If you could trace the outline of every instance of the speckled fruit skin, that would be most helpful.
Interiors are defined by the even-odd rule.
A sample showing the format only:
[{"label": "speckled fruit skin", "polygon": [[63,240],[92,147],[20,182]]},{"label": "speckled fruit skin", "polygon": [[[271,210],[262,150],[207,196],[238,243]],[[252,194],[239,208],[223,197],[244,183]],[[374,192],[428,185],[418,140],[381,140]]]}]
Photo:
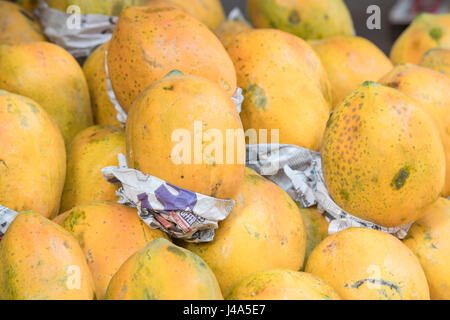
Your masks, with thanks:
[{"label": "speckled fruit skin", "polygon": [[443,197],[450,196],[450,79],[447,77],[433,70],[410,64],[402,64],[396,66],[392,71],[380,79],[380,83],[396,89],[403,92],[420,103],[416,104],[420,107],[433,119],[434,123],[440,134],[441,140],[444,146],[446,161],[446,172],[445,185],[442,193]]},{"label": "speckled fruit skin", "polygon": [[87,265],[82,251],[77,241],[71,234],[55,223],[34,212],[23,212],[16,217],[0,242],[0,300],[91,300],[95,298],[92,276]]},{"label": "speckled fruit skin", "polygon": [[328,236],[328,232],[329,224],[324,215],[320,213],[316,207],[308,208],[303,208],[298,202],[297,205],[302,216],[303,221],[307,237],[306,238],[305,263],[309,256],[315,247],[324,239]]},{"label": "speckled fruit skin", "polygon": [[106,58],[105,53],[107,49],[109,42],[107,42],[94,50],[85,62],[83,66],[83,70],[88,84],[91,102],[92,111],[95,124],[102,125],[112,125],[119,126],[123,125],[117,120],[117,112],[113,103],[112,103],[108,94],[108,88],[106,78],[105,62]]},{"label": "speckled fruit skin", "polygon": [[66,154],[63,139],[55,123],[43,108],[33,101],[27,98],[0,90],[0,204],[16,211],[31,210],[50,218],[58,213],[66,171]]},{"label": "speckled fruit skin", "polygon": [[425,272],[430,288],[431,300],[450,300],[450,271],[449,267],[450,259],[450,200],[443,198],[439,198],[436,202],[425,209],[425,216],[414,223],[403,242],[407,246],[416,254]]},{"label": "speckled fruit skin", "polygon": [[276,28],[296,35],[304,39],[319,39],[328,38],[336,36],[353,36],[355,33],[351,16],[346,4],[341,0],[248,0],[247,7],[249,18],[253,25],[258,28]]},{"label": "speckled fruit skin", "polygon": [[417,16],[406,30],[398,37],[393,46],[390,55],[390,57],[394,64],[403,63],[409,63],[418,64],[421,60],[423,56],[429,49],[442,47],[443,48],[450,46],[450,14],[434,14],[422,13]]},{"label": "speckled fruit skin", "polygon": [[258,130],[263,129],[279,129],[279,143],[292,144],[315,150],[319,148],[324,129],[329,115],[331,95],[328,78],[319,58],[305,41],[293,35],[282,31],[271,29],[256,29],[251,31],[241,33],[234,37],[228,46],[227,50],[235,65],[238,81],[238,86],[243,89],[244,101],[242,107],[241,117],[245,130],[252,129]]},{"label": "speckled fruit skin", "polygon": [[81,68],[73,57],[61,47],[47,42],[33,42],[31,43],[9,46],[0,44],[0,89],[19,94],[31,98],[42,106],[54,119],[60,129],[67,145],[79,131],[93,124],[88,86]]},{"label": "speckled fruit skin", "polygon": [[302,267],[304,259],[306,237],[306,233],[301,215],[295,203],[286,192],[273,183],[262,177],[247,167],[243,184],[237,190],[235,205],[227,218],[220,223],[212,242],[199,244],[189,243],[181,244],[205,260],[215,274],[223,291],[245,276],[254,272],[279,268],[297,271]]},{"label": "speckled fruit skin", "polygon": [[[206,195],[227,199],[231,198],[243,180],[245,161],[245,141],[241,122],[236,107],[228,95],[215,83],[207,79],[193,76],[188,76],[178,72],[172,72],[168,76],[149,87],[136,101],[128,116],[126,129],[127,145],[127,161],[129,166],[148,174],[155,176],[179,187]],[[202,145],[198,138],[199,130],[196,126],[196,121],[202,127],[204,137],[209,129],[223,137],[223,141],[214,136],[208,142],[205,136]],[[207,149],[214,147],[213,143],[219,144],[218,150],[222,149],[223,159],[214,156]],[[226,142],[227,130],[238,133],[233,145]],[[187,152],[176,152],[178,145],[186,146]],[[235,157],[227,160],[227,153],[232,151]],[[177,134],[181,129],[184,135],[181,139]],[[198,159],[202,163],[195,163]],[[198,151],[196,145],[200,146]]]},{"label": "speckled fruit skin", "polygon": [[170,6],[163,8],[129,7],[122,12],[110,42],[108,53],[108,68],[113,88],[120,105],[128,112],[133,102],[149,85],[162,78],[171,71],[176,69],[187,74],[205,77],[217,83],[232,97],[236,89],[236,76],[233,64],[219,40],[208,28],[196,19],[179,9]]},{"label": "speckled fruit skin", "polygon": [[365,228],[350,228],[334,234],[328,237],[315,248],[307,262],[305,271],[313,274],[322,279],[334,288],[341,298],[347,300],[430,300],[429,289],[425,275],[416,256],[399,240],[393,236],[383,232]]},{"label": "speckled fruit skin", "polygon": [[424,54],[421,60],[420,65],[427,68],[432,69],[441,73],[449,77],[450,77],[450,49],[435,48],[428,51]]},{"label": "speckled fruit skin", "polygon": [[445,181],[445,155],[441,140],[431,118],[419,107],[417,102],[400,91],[371,82],[366,82],[340,103],[334,111],[328,122],[324,137],[322,151],[322,165],[325,182],[330,195],[343,210],[358,217],[386,227],[398,226],[414,221],[423,215],[422,209],[436,200],[441,192]]},{"label": "speckled fruit skin", "polygon": [[339,296],[332,287],[314,275],[302,272],[296,272],[291,270],[275,269],[277,270],[262,271],[251,274],[238,281],[229,289],[225,295],[225,300],[341,300]]},{"label": "speckled fruit skin", "polygon": [[144,248],[134,254],[124,263],[113,277],[108,287],[106,299],[111,300],[224,300],[216,279],[212,271],[201,258],[189,251],[175,245],[162,237],[154,240]]},{"label": "speckled fruit skin", "polygon": [[29,11],[18,5],[17,4],[5,1],[0,1],[0,19],[2,26],[0,33],[0,44],[16,44],[37,41],[45,41],[46,39],[42,32],[42,29],[36,17]]},{"label": "speckled fruit skin", "polygon": [[157,229],[153,230],[144,223],[140,218],[136,209],[108,201],[101,202],[92,202],[77,206],[54,219],[54,220],[72,234],[76,238],[80,244],[93,277],[97,299],[104,299],[107,287],[112,277],[118,270],[121,265],[133,254],[144,247],[153,240],[160,237],[168,238],[165,233]]},{"label": "speckled fruit skin", "polygon": [[148,0],[85,0],[45,0],[51,8],[66,12],[67,8],[72,5],[80,7],[82,14],[100,14],[110,16],[118,16],[123,9],[129,6],[137,6],[145,4]]},{"label": "speckled fruit skin", "polygon": [[317,54],[320,58],[323,65],[327,72],[328,78],[331,84],[333,107],[364,82],[367,81],[377,81],[391,70],[393,66],[390,60],[382,51],[369,41],[360,37],[335,37],[327,39],[311,41],[309,42]]},{"label": "speckled fruit skin", "polygon": [[217,28],[219,24],[225,20],[225,13],[220,0],[147,0],[145,4],[148,6],[163,5],[174,5],[179,8],[183,10],[197,19],[206,25],[209,29],[213,31]]},{"label": "speckled fruit skin", "polygon": [[92,126],[79,133],[74,139],[68,148],[67,173],[61,203],[61,212],[67,211],[77,205],[93,201],[117,201],[118,199],[115,193],[118,187],[105,181],[101,171],[105,167],[118,165],[118,153],[126,154],[126,143],[125,132],[123,128],[112,126]]},{"label": "speckled fruit skin", "polygon": [[238,34],[244,32],[249,31],[253,29],[249,23],[244,20],[226,20],[219,25],[215,31],[215,33],[224,46],[226,48],[227,48],[232,39]]}]

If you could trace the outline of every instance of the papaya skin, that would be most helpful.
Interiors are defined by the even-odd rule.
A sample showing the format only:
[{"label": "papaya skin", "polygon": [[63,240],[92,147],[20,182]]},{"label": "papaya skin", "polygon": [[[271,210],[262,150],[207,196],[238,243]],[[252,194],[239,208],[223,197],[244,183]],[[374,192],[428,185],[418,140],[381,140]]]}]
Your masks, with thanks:
[{"label": "papaya skin", "polygon": [[353,36],[355,33],[351,16],[346,4],[341,0],[247,0],[247,7],[248,15],[253,25],[258,28],[276,28],[293,34],[307,40],[328,38],[336,36]]},{"label": "papaya skin", "polygon": [[[179,187],[206,195],[224,199],[231,199],[243,179],[245,163],[245,141],[241,122],[236,107],[230,98],[216,83],[204,78],[189,76],[174,72],[149,87],[135,102],[128,116],[126,129],[128,166],[157,177]],[[199,123],[205,136],[210,128],[223,137],[223,145],[217,138],[218,148],[223,154],[223,160],[207,150],[213,142],[208,142],[204,138],[201,151],[195,149],[195,144]],[[225,142],[228,129],[238,133],[233,146]],[[227,160],[227,152],[233,151],[234,158]],[[179,145],[185,150],[176,152]],[[182,136],[178,136],[181,130]],[[196,160],[200,156],[200,162]]]},{"label": "papaya skin", "polygon": [[421,60],[420,65],[421,66],[437,71],[449,77],[450,77],[450,49],[444,49],[437,48],[429,50],[425,53]]},{"label": "papaya skin", "polygon": [[203,260],[193,253],[175,245],[162,237],[154,240],[144,248],[134,254],[124,263],[113,277],[108,287],[106,300],[224,300],[214,274]]},{"label": "papaya skin", "polygon": [[114,126],[92,126],[80,132],[74,139],[68,148],[68,153],[67,173],[61,203],[61,212],[69,210],[77,205],[93,201],[117,201],[118,199],[115,193],[118,187],[104,180],[101,170],[107,166],[118,166],[118,153],[126,154],[125,133],[124,129]]},{"label": "papaya skin", "polygon": [[226,48],[227,48],[232,39],[238,34],[243,33],[241,32],[249,31],[253,29],[251,25],[247,22],[243,20],[226,20],[219,25],[215,31],[215,33],[224,46]]},{"label": "papaya skin", "polygon": [[330,109],[331,94],[328,78],[319,58],[305,41],[293,35],[282,31],[271,29],[255,29],[235,36],[227,48],[229,54],[235,65],[238,81],[238,86],[243,89],[244,101],[242,107],[241,118],[245,130],[252,129],[258,130],[266,128],[270,134],[270,129],[279,129],[279,143],[296,145],[318,151]]},{"label": "papaya skin", "polygon": [[262,271],[251,274],[238,281],[229,289],[225,295],[225,300],[341,300],[339,296],[333,288],[317,277],[311,274],[289,270],[277,269],[276,270]]},{"label": "papaya skin", "polygon": [[421,13],[415,17],[415,18],[408,28],[398,37],[393,46],[390,55],[391,60],[394,64],[405,63],[419,64],[424,54],[429,50],[435,48],[445,48],[450,46],[450,14],[435,14]]},{"label": "papaya skin", "polygon": [[196,19],[179,9],[169,6],[164,8],[138,7],[131,7],[122,11],[110,42],[107,61],[111,82],[118,101],[124,110],[128,112],[132,104],[139,94],[154,82],[163,78],[166,74],[175,69],[187,74],[205,77],[219,84],[224,91],[231,97],[236,89],[236,75],[232,62],[223,46],[214,34],[204,25]]},{"label": "papaya skin", "polygon": [[136,209],[108,201],[101,202],[93,202],[77,206],[60,217],[56,221],[77,239],[83,251],[94,280],[96,296],[100,300],[104,299],[107,287],[112,277],[118,270],[123,263],[133,254],[144,247],[153,240],[157,238],[168,238],[165,233],[159,230],[153,230],[142,221],[139,216]]},{"label": "papaya skin", "polygon": [[149,0],[107,0],[109,1],[101,0],[46,0],[47,4],[52,8],[65,12],[69,6],[74,5],[78,6],[81,10],[81,14],[100,14],[110,16],[118,16],[123,9],[130,6],[137,6],[145,4]]},{"label": "papaya skin", "polygon": [[33,14],[33,13],[18,5],[17,4],[5,1],[0,1],[0,19],[1,23],[0,40],[0,44],[16,44],[37,41],[45,41],[46,39],[42,31],[42,29],[37,18]]},{"label": "papaya skin", "polygon": [[0,244],[0,299],[5,300],[91,300],[95,298],[92,276],[87,265],[82,251],[77,241],[71,234],[55,223],[34,212],[28,211],[19,214],[9,227]]},{"label": "papaya skin", "polygon": [[350,228],[329,236],[314,249],[307,262],[305,271],[314,274],[332,286],[343,300],[430,300],[429,289],[425,275],[416,256],[399,240],[392,235],[376,230],[364,228]]},{"label": "papaya skin", "polygon": [[53,118],[60,129],[67,145],[79,131],[93,124],[88,87],[84,74],[76,61],[69,53],[59,46],[46,42],[33,42],[31,43],[10,46],[6,45],[0,45],[0,89],[19,94],[31,98],[41,105]]},{"label": "papaya skin", "polygon": [[319,57],[327,73],[332,89],[332,103],[333,107],[364,82],[367,81],[377,81],[391,70],[393,66],[390,60],[382,51],[369,41],[360,37],[335,37],[326,39],[311,41],[309,42]]},{"label": "papaya skin", "polygon": [[442,197],[450,196],[450,79],[447,77],[433,70],[411,64],[399,64],[390,72],[381,79],[380,83],[396,89],[408,95],[420,103],[416,104],[431,117],[440,134],[440,137],[444,147],[446,162],[446,175],[444,187],[442,191]]},{"label": "papaya skin", "polygon": [[450,228],[450,200],[441,198],[425,209],[425,213],[424,217],[415,222],[412,226],[403,242],[406,246],[410,248],[418,258],[423,268],[430,287],[431,300],[450,300],[450,276],[448,267],[450,260],[450,236],[448,231]]},{"label": "papaya skin", "polygon": [[105,60],[106,60],[105,53],[108,46],[108,41],[94,50],[85,62],[83,66],[83,71],[88,84],[91,102],[94,123],[98,125],[108,125],[119,126],[123,125],[117,120],[117,112],[113,103],[112,103],[108,94],[108,88],[106,79]]},{"label": "papaya skin", "polygon": [[262,177],[250,169],[246,167],[243,184],[237,190],[235,205],[226,219],[220,223],[212,242],[196,244],[192,243],[182,243],[184,247],[199,255],[211,268],[215,274],[224,293],[231,285],[245,276],[254,272],[279,268],[297,271],[302,267],[304,258],[306,237],[306,233],[301,215],[295,203],[286,192],[273,183]]},{"label": "papaya skin", "polygon": [[322,158],[322,167],[326,186],[332,198],[343,210],[362,219],[387,227],[403,225],[419,219],[423,213],[422,209],[436,200],[443,189],[445,178],[445,155],[439,133],[430,117],[419,107],[417,102],[400,91],[372,82],[365,82],[337,106],[330,118],[325,132],[321,154]]},{"label": "papaya skin", "polygon": [[61,195],[66,172],[66,153],[63,139],[60,132],[48,113],[39,105],[30,99],[1,90],[0,92],[0,204],[16,211],[32,210],[48,218],[56,215],[59,211]]},{"label": "papaya skin", "polygon": [[16,0],[15,2],[20,5],[24,7],[24,8],[28,10],[32,10],[36,8],[38,4],[38,0]]}]

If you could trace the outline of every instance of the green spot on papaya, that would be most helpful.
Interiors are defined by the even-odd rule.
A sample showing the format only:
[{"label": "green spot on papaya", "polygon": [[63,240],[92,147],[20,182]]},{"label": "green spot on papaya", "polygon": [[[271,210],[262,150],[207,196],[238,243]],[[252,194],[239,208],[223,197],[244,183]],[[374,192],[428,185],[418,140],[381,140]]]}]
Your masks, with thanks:
[{"label": "green spot on papaya", "polygon": [[255,84],[251,85],[250,85],[248,89],[244,91],[244,96],[247,98],[250,103],[255,105],[256,107],[260,109],[265,110],[267,105],[268,100],[265,93],[265,90],[259,86]]},{"label": "green spot on papaya", "polygon": [[186,75],[182,72],[178,70],[173,70],[169,72],[165,77],[179,76],[183,76]]},{"label": "green spot on papaya", "polygon": [[400,190],[404,185],[406,182],[406,181],[410,174],[410,168],[406,166],[406,167],[401,168],[394,177],[390,185],[391,185],[392,188],[396,190]]},{"label": "green spot on papaya", "polygon": [[443,34],[443,30],[440,28],[437,27],[430,30],[429,34],[431,38],[437,42],[442,38]]},{"label": "green spot on papaya", "polygon": [[341,189],[339,193],[340,193],[341,198],[346,201],[350,200],[349,199],[349,195],[350,196],[348,191],[345,189]]},{"label": "green spot on papaya", "polygon": [[176,246],[171,245],[167,247],[167,250],[172,253],[184,259],[187,257],[186,253],[181,249]]},{"label": "green spot on papaya", "polygon": [[300,16],[297,10],[292,10],[289,15],[288,20],[290,24],[294,24],[296,25],[300,23]]}]

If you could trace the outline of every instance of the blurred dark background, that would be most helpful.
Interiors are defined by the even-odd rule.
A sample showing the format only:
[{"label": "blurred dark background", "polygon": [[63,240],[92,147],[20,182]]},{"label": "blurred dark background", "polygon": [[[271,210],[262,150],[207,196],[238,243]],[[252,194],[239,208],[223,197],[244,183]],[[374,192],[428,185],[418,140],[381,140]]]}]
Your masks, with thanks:
[{"label": "blurred dark background", "polygon": [[[345,0],[351,12],[357,34],[358,35],[366,38],[373,42],[385,52],[388,54],[394,41],[405,27],[404,25],[394,26],[389,23],[389,13],[392,7],[395,3],[395,0]],[[369,5],[378,5],[381,10],[381,16],[382,24],[380,30],[369,30],[366,26],[366,21],[369,16],[366,12]],[[245,13],[247,0],[221,0],[227,13],[235,7],[239,7]]]}]

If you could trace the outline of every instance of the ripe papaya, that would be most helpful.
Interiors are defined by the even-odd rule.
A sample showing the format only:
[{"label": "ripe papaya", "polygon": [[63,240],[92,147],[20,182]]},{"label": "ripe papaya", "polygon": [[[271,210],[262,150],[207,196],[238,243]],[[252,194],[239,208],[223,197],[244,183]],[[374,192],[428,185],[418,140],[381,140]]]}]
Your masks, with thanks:
[{"label": "ripe papaya", "polygon": [[193,253],[175,245],[162,237],[154,240],[144,248],[132,255],[119,269],[110,282],[107,291],[106,299],[112,300],[224,300],[216,279],[212,271],[202,259]]},{"label": "ripe papaya", "polygon": [[327,73],[332,89],[332,107],[336,106],[342,99],[353,91],[365,81],[377,81],[394,67],[388,57],[370,41],[360,37],[335,37],[326,39],[311,41],[309,42],[319,57]]},{"label": "ripe papaya", "polygon": [[245,171],[244,181],[241,186],[237,188],[236,203],[228,217],[220,223],[213,241],[206,243],[184,243],[183,246],[197,254],[206,261],[215,274],[223,291],[245,276],[254,272],[280,268],[299,271],[303,264],[305,251],[306,233],[301,215],[295,203],[286,192],[273,183],[259,175],[247,167]]},{"label": "ripe papaya", "polygon": [[54,220],[72,234],[78,241],[83,251],[94,280],[96,295],[98,299],[104,299],[107,287],[112,277],[118,270],[121,265],[133,254],[144,247],[153,240],[157,238],[168,238],[161,230],[153,230],[142,221],[138,215],[137,210],[126,206],[111,202],[104,201],[102,202],[92,202],[77,206],[71,210],[59,216]]},{"label": "ripe papaya", "polygon": [[88,86],[81,68],[73,57],[61,47],[47,42],[32,42],[24,44],[12,45],[0,45],[0,89],[19,94],[30,98],[38,103],[51,115],[58,125],[67,145],[79,131],[93,124]]},{"label": "ripe papaya", "polygon": [[386,227],[403,225],[420,218],[424,207],[432,203],[439,197],[445,183],[445,158],[444,149],[438,132],[432,120],[416,101],[400,91],[372,82],[365,82],[336,107],[327,124],[321,153],[323,174],[328,191],[336,203],[345,211],[353,215]]},{"label": "ripe papaya", "polygon": [[449,268],[450,258],[450,200],[443,198],[439,198],[436,202],[424,209],[425,213],[424,217],[415,222],[409,231],[407,236],[403,241],[405,245],[411,249],[418,258],[423,268],[429,284],[431,299],[436,300],[450,300],[450,272]]},{"label": "ripe papaya", "polygon": [[92,276],[87,265],[82,251],[77,241],[71,234],[55,223],[36,213],[29,211],[19,214],[12,222],[0,243],[0,300],[91,300],[95,298]]},{"label": "ripe papaya", "polygon": [[66,171],[66,153],[63,139],[60,132],[48,113],[39,105],[30,99],[1,90],[0,92],[0,204],[15,211],[32,210],[46,217],[54,216],[59,212],[60,202]]},{"label": "ripe papaya", "polygon": [[245,130],[254,129],[279,130],[279,142],[285,144],[292,144],[315,150],[319,147],[330,109],[331,94],[328,78],[319,58],[305,41],[293,35],[279,30],[269,29],[257,29],[241,33],[233,38],[227,48],[228,52],[234,63],[237,72],[238,86],[242,88],[245,99],[242,106],[241,118]]},{"label": "ripe papaya", "polygon": [[351,36],[355,34],[353,23],[349,10],[343,0],[248,0],[247,5],[248,14],[251,22],[256,28],[276,28],[293,34],[307,40],[328,38],[336,36]]},{"label": "ripe papaya", "polygon": [[68,148],[67,174],[62,196],[61,205],[61,213],[73,208],[74,206],[93,201],[118,201],[115,193],[117,189],[116,186],[104,180],[101,170],[106,166],[118,166],[118,153],[126,154],[125,136],[125,132],[122,128],[113,126],[92,126],[80,132],[74,139]]},{"label": "ripe papaya", "polygon": [[389,234],[368,228],[350,228],[331,235],[319,244],[310,255],[306,265],[305,271],[313,274],[322,279],[334,288],[341,298],[347,300],[430,300],[428,284],[423,271],[417,258],[400,240]]},{"label": "ripe papaya", "polygon": [[128,116],[126,129],[128,165],[145,173],[153,175],[179,187],[206,195],[221,198],[231,198],[243,180],[245,161],[245,141],[241,122],[236,107],[229,96],[215,83],[207,79],[183,74],[179,72],[173,72],[161,80],[156,82],[143,92],[135,102]]},{"label": "ripe papaya", "polygon": [[23,7],[28,10],[32,10],[36,8],[38,5],[38,0],[14,0],[12,1],[22,6]]},{"label": "ripe papaya", "polygon": [[37,41],[45,41],[46,39],[43,33],[42,28],[38,20],[33,13],[29,11],[17,4],[5,1],[0,1],[0,19],[2,26],[0,33],[0,44],[16,44]]},{"label": "ripe papaya", "polygon": [[421,66],[437,71],[449,77],[450,77],[450,49],[435,48],[428,51],[424,54],[420,63]]},{"label": "ripe papaya", "polygon": [[225,300],[340,300],[339,296],[332,287],[316,276],[308,273],[281,269],[275,269],[277,270],[260,271],[251,274],[238,281],[229,288],[225,294]]},{"label": "ripe papaya", "polygon": [[435,48],[448,48],[450,45],[450,14],[437,14],[421,13],[415,17],[413,21],[410,25],[396,40],[391,50],[390,57],[394,64],[403,63],[408,63],[419,64],[424,54],[429,50]]}]

